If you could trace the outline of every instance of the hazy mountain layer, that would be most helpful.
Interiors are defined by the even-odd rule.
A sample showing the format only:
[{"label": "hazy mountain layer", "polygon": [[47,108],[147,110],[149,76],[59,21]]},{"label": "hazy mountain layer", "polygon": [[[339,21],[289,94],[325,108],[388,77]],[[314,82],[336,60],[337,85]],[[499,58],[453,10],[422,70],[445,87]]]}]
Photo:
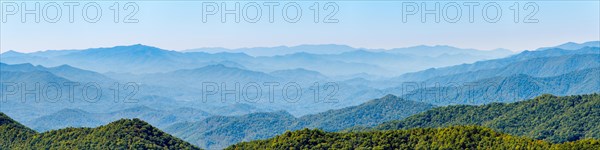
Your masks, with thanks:
[{"label": "hazy mountain layer", "polygon": [[[478,71],[481,70],[487,70],[500,68],[505,67],[514,63],[527,60],[536,58],[551,57],[570,55],[583,54],[588,54],[592,56],[596,55],[596,56],[600,55],[600,47],[583,47],[585,48],[574,50],[566,50],[554,48],[537,51],[525,51],[518,54],[503,58],[491,60],[480,61],[470,64],[465,64],[447,67],[436,68],[432,68],[425,70],[411,73],[407,73],[393,79],[389,81],[397,82],[424,81],[431,78],[445,76]],[[558,63],[563,58],[556,58]],[[564,62],[568,64],[573,64],[573,62]],[[529,69],[539,69],[537,68],[526,68]],[[538,66],[531,66],[534,67],[540,67]],[[553,59],[548,61],[554,61]],[[515,69],[521,69],[520,67]],[[548,76],[547,74],[542,76]]]},{"label": "hazy mountain layer", "polygon": [[195,50],[182,52],[166,50],[154,47],[142,45],[132,45],[101,48],[95,48],[80,50],[55,50],[30,53],[20,53],[12,51],[1,54],[2,62],[11,64],[26,63],[48,66],[70,65],[76,67],[103,73],[107,72],[128,73],[162,73],[184,69],[193,69],[216,64],[224,64],[232,67],[243,68],[265,72],[298,68],[314,70],[327,75],[348,75],[362,73],[368,73],[385,76],[398,75],[402,73],[433,67],[438,67],[469,63],[479,60],[499,58],[513,53],[506,50],[483,51],[472,49],[463,49],[446,46],[421,46],[390,50],[362,49],[339,45],[306,45],[294,47],[272,47],[250,48],[235,50],[221,50],[213,48],[206,50]]},{"label": "hazy mountain layer", "polygon": [[433,108],[433,106],[428,104],[404,100],[391,95],[382,98],[373,100],[358,106],[328,111],[312,115],[308,115],[298,118],[296,118],[288,113],[283,111],[268,113],[255,113],[246,115],[231,117],[220,117],[222,116],[211,117],[201,121],[195,122],[176,124],[164,130],[203,148],[212,149],[219,149],[238,142],[245,141],[268,138],[284,132],[287,130],[296,130],[304,128],[317,128],[329,131],[336,131],[354,126],[373,126],[386,121],[401,119],[420,112]]},{"label": "hazy mountain layer", "polygon": [[160,129],[179,122],[192,121],[199,121],[212,115],[201,110],[190,108],[180,108],[169,110],[159,110],[150,108],[143,106],[138,106],[113,112],[105,113],[92,113],[77,109],[64,109],[52,114],[40,117],[34,120],[29,124],[37,131],[44,131],[69,127],[95,127],[123,118],[139,118],[147,121],[150,123],[155,125]]},{"label": "hazy mountain layer", "polygon": [[541,94],[548,93],[558,95],[570,95],[596,93],[600,92],[600,67],[596,67],[551,77],[533,77],[521,74],[504,77],[496,77],[463,83],[457,83],[419,89],[409,92],[401,97],[409,100],[420,101],[437,105],[466,104],[485,104],[495,102],[513,102],[534,97]]}]

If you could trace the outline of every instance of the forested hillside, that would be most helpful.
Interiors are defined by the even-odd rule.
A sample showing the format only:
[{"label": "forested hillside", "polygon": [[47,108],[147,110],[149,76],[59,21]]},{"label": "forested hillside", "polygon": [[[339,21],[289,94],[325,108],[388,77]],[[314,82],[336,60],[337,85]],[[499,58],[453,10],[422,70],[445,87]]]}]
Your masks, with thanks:
[{"label": "forested hillside", "polygon": [[0,112],[0,134],[0,145],[0,149],[10,149],[14,148],[14,144],[27,139],[31,137],[36,133],[32,130],[15,121],[3,113]]},{"label": "forested hillside", "polygon": [[305,129],[292,132],[288,131],[283,134],[270,139],[247,142],[240,143],[226,148],[232,150],[259,149],[379,149],[473,149],[566,149],[576,149],[587,150],[600,148],[600,141],[591,139],[582,140],[574,142],[555,144],[549,142],[510,135],[496,132],[488,128],[477,126],[456,126],[444,128],[421,128],[405,130],[374,131],[366,132],[352,132],[344,133],[326,132],[317,129],[313,130]]},{"label": "forested hillside", "polygon": [[472,106],[462,105],[442,107],[435,108],[420,114],[415,115],[402,120],[385,123],[375,128],[377,130],[388,130],[418,128],[431,127],[441,127],[459,125],[481,125],[498,131],[507,133],[512,135],[529,137],[535,139],[541,139],[553,142],[561,142],[574,141],[589,138],[600,139],[600,94],[579,95],[558,97],[546,94],[530,100],[507,104],[500,103],[496,103],[479,106]]},{"label": "forested hillside", "polygon": [[138,119],[122,119],[109,124],[95,128],[69,128],[40,133],[36,133],[32,130],[18,123],[2,113],[0,113],[0,143],[0,149],[200,149],[188,143],[161,131],[153,127],[149,124]]}]

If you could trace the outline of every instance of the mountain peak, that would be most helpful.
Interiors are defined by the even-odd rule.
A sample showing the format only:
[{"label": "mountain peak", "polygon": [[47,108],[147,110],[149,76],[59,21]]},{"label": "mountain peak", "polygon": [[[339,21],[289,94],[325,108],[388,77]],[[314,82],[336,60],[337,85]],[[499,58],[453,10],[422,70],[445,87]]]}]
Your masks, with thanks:
[{"label": "mountain peak", "polygon": [[590,41],[586,42],[580,43],[573,42],[569,42],[558,45],[557,46],[549,47],[538,48],[537,50],[544,50],[548,49],[557,48],[567,50],[575,50],[580,49],[586,47],[600,47],[600,41]]},{"label": "mountain peak", "polygon": [[235,68],[226,66],[226,65],[219,63],[217,64],[211,64],[197,69],[237,69]]},{"label": "mountain peak", "polygon": [[134,44],[136,45],[124,46],[122,47],[127,47],[134,50],[140,50],[153,51],[157,51],[162,50],[162,49],[152,46],[145,45],[139,44]]},{"label": "mountain peak", "polygon": [[387,94],[387,95],[381,98],[382,99],[395,99],[400,98],[392,94]]},{"label": "mountain peak", "polygon": [[6,51],[2,53],[0,53],[0,55],[7,57],[22,56],[28,55],[25,53],[23,53],[12,50],[8,50],[10,51]]},{"label": "mountain peak", "polygon": [[85,114],[89,113],[85,111],[80,109],[70,108],[67,108],[60,110],[57,112],[55,113],[57,114],[84,114],[85,112]]},{"label": "mountain peak", "polygon": [[141,120],[142,119],[136,118],[132,118],[134,119],[120,119],[111,123],[110,123],[106,126],[112,126],[124,128],[131,127],[138,127],[147,125],[151,125],[146,122]]},{"label": "mountain peak", "polygon": [[[51,68],[56,69],[78,69],[79,71],[79,69],[74,67],[67,64],[63,64],[55,67],[51,67]],[[39,65],[36,67],[44,67],[40,65]]]},{"label": "mountain peak", "polygon": [[136,112],[151,111],[155,111],[155,110],[147,106],[143,105],[138,105],[140,106],[136,106],[128,108],[122,111],[127,112]]},{"label": "mountain peak", "polygon": [[83,53],[91,53],[110,52],[116,52],[120,53],[127,52],[157,52],[168,51],[155,47],[146,45],[138,44],[134,44],[136,45],[117,46],[112,47],[94,48],[81,51]]},{"label": "mountain peak", "polygon": [[140,44],[134,44],[132,45],[118,46],[114,46],[117,47],[132,47],[147,48],[157,48],[152,46]]},{"label": "mountain peak", "polygon": [[5,51],[5,52],[1,54],[12,53],[19,53],[21,52],[17,52],[13,50],[7,50],[9,51]]}]

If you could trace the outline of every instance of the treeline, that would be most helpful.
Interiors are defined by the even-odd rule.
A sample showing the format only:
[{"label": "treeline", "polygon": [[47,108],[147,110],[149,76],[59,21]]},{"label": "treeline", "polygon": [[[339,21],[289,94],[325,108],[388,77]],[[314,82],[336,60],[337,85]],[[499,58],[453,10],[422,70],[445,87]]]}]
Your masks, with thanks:
[{"label": "treeline", "polygon": [[580,141],[557,144],[541,140],[534,140],[529,138],[513,136],[506,134],[496,132],[488,128],[477,126],[455,126],[443,128],[420,128],[405,130],[392,130],[380,131],[358,132],[327,132],[317,129],[313,130],[305,129],[292,132],[288,131],[281,135],[265,140],[260,140],[249,142],[243,142],[226,148],[232,150],[259,149],[382,149],[468,149],[556,149],[575,149],[588,150],[600,148],[600,141],[592,139],[578,140]]},{"label": "treeline", "polygon": [[573,141],[590,138],[600,139],[600,94],[565,96],[559,97],[551,95],[542,95],[530,100],[507,104],[497,103],[479,106],[470,106],[464,105],[441,107],[435,108],[402,120],[383,123],[372,130],[389,130],[434,127],[443,127],[459,125],[478,125],[488,127],[494,130],[518,136],[524,136],[535,139],[545,140],[555,143],[559,143]]},{"label": "treeline", "polygon": [[95,128],[68,128],[41,133],[37,133],[13,120],[4,114],[0,113],[0,143],[0,149],[186,149],[193,150],[198,148],[186,142],[161,131],[145,122],[138,119],[122,119],[109,124]]}]

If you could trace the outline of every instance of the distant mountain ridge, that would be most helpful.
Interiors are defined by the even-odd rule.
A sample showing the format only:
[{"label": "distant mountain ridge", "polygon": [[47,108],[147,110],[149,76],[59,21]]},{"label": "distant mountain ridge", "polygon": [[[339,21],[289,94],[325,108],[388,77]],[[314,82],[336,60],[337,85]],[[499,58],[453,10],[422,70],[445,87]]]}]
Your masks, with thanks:
[{"label": "distant mountain ridge", "polygon": [[182,52],[206,52],[210,53],[229,52],[246,53],[253,56],[269,56],[284,55],[303,52],[311,53],[316,54],[334,54],[352,51],[356,50],[356,48],[344,45],[330,44],[323,44],[321,45],[309,45],[287,46],[265,47],[239,48],[237,49],[217,48],[202,48],[186,50]]},{"label": "distant mountain ridge", "polygon": [[[249,48],[237,50],[228,50],[211,53],[196,50],[182,52],[162,49],[155,47],[139,44],[135,45],[60,51],[52,50],[29,53],[20,53],[11,51],[1,54],[2,62],[11,64],[26,63],[48,66],[56,66],[66,64],[76,67],[103,73],[107,72],[126,73],[162,73],[176,70],[197,68],[223,62],[231,64],[240,64],[246,68],[253,70],[265,72],[297,68],[304,68],[310,70],[314,70],[327,75],[346,75],[367,72],[380,75],[395,74],[418,70],[422,67],[434,67],[473,62],[477,60],[499,58],[512,54],[512,52],[499,50],[493,51],[483,51],[472,49],[463,49],[445,46],[428,47],[424,46],[398,49],[392,54],[392,50],[368,49],[354,48],[342,45],[305,45],[290,47],[269,47]],[[269,54],[274,55],[247,55],[252,53]],[[371,61],[362,61],[368,57]],[[409,66],[395,65],[395,64],[404,64]],[[431,58],[437,58],[433,62]]]},{"label": "distant mountain ridge", "polygon": [[568,50],[573,50],[580,49],[586,47],[600,47],[600,41],[588,41],[590,42],[577,43],[573,42],[569,42],[559,45],[552,47],[547,47],[536,49],[538,50],[542,50],[552,48],[558,48]]},{"label": "distant mountain ridge", "polygon": [[600,92],[600,67],[596,67],[572,72],[552,77],[534,77],[522,74],[515,75],[504,77],[495,77],[464,83],[458,83],[447,85],[443,85],[440,87],[429,87],[410,91],[401,97],[409,100],[426,102],[436,105],[467,104],[473,105],[486,104],[494,102],[514,102],[519,100],[533,98],[538,95],[549,93],[562,96],[567,95],[571,95],[595,93]]},{"label": "distant mountain ridge", "polygon": [[600,55],[600,47],[586,47],[581,49],[575,50],[566,50],[553,48],[539,51],[525,51],[518,54],[503,58],[491,60],[480,61],[470,64],[465,64],[447,67],[437,68],[432,68],[421,71],[409,73],[404,74],[393,79],[391,81],[399,82],[414,81],[422,81],[436,77],[445,76],[463,73],[489,69],[493,69],[505,67],[510,64],[521,61],[526,61],[524,60],[546,57],[555,57],[567,55],[575,55],[582,54],[580,55],[588,54],[594,56]]},{"label": "distant mountain ridge", "polygon": [[431,46],[421,45],[417,46],[402,48],[396,48],[385,51],[398,54],[406,54],[422,56],[434,56],[449,55],[464,54],[490,56],[507,56],[513,53],[512,51],[505,49],[500,48],[491,50],[484,50],[470,49],[458,48],[450,46],[444,45],[439,45]]},{"label": "distant mountain ridge", "polygon": [[491,69],[484,69],[475,71],[467,72],[444,76],[440,76],[428,79],[423,82],[447,84],[451,82],[455,82],[459,83],[470,82],[482,79],[500,76],[505,76],[503,77],[519,74],[523,74],[535,77],[550,77],[565,74],[573,71],[577,71],[591,68],[600,67],[600,54],[577,54],[573,55],[568,55],[549,57],[543,57],[514,62],[503,67]]},{"label": "distant mountain ridge", "polygon": [[115,81],[109,78],[102,74],[91,71],[81,69],[73,67],[68,65],[64,65],[53,67],[46,67],[39,65],[35,66],[30,63],[9,65],[4,63],[0,63],[0,67],[2,68],[2,71],[19,72],[43,71],[49,72],[53,74],[64,78],[72,81],[76,81],[84,83],[91,82],[101,83],[106,82],[110,83]]},{"label": "distant mountain ridge", "polygon": [[216,47],[210,48],[201,48],[186,50],[183,52],[206,52],[210,53],[227,52],[242,52],[254,56],[268,56],[285,55],[304,52],[315,54],[337,54],[355,51],[391,52],[391,53],[416,55],[423,56],[438,56],[444,54],[450,54],[448,55],[464,53],[462,54],[470,53],[476,55],[507,55],[512,53],[511,51],[504,49],[485,50],[469,49],[460,48],[444,45],[438,45],[432,46],[422,45],[402,48],[382,49],[356,48],[345,45],[329,44],[321,44],[319,45],[308,45],[288,46],[266,47],[240,48],[234,49],[220,48]]},{"label": "distant mountain ridge", "polygon": [[45,131],[69,127],[95,127],[123,118],[140,118],[146,120],[160,128],[168,126],[178,122],[187,121],[197,121],[213,115],[203,111],[191,108],[181,108],[170,110],[160,110],[154,109],[144,106],[135,106],[122,110],[105,113],[92,113],[79,109],[64,109],[49,115],[43,116],[32,121],[31,122],[33,128],[37,131]]}]

